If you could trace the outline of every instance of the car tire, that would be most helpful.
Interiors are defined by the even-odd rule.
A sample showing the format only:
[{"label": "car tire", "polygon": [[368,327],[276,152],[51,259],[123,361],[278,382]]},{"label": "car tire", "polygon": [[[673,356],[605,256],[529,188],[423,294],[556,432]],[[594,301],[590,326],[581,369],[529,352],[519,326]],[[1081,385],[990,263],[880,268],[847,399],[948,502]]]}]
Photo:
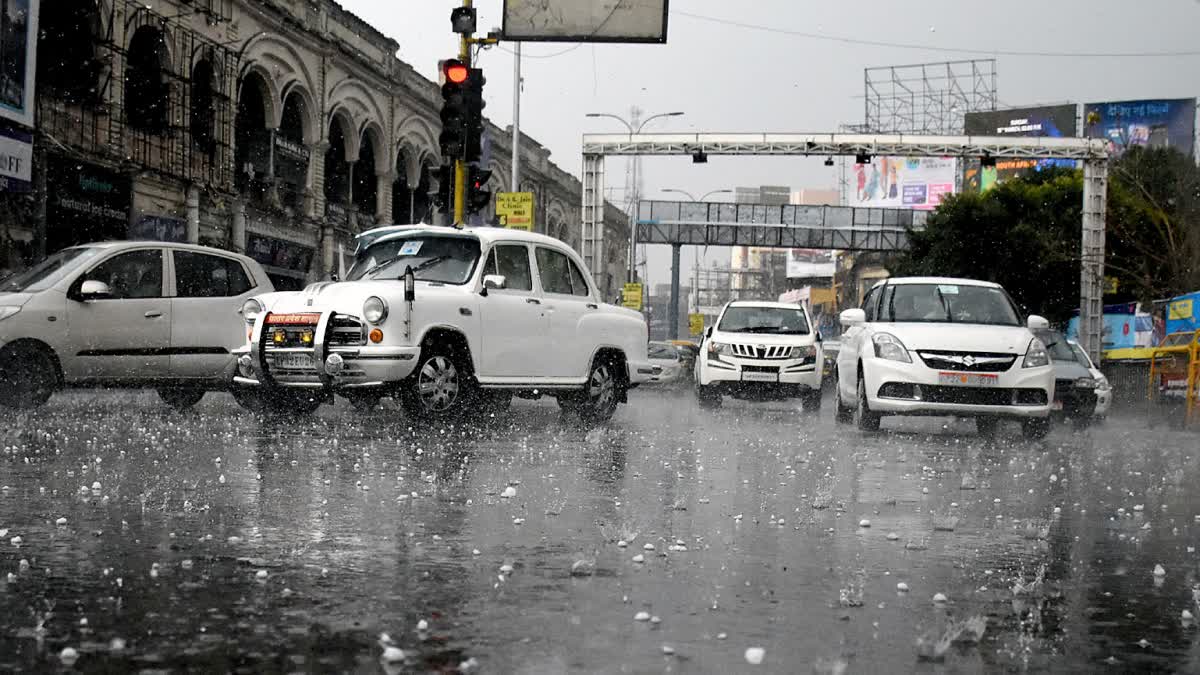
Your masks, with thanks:
[{"label": "car tire", "polygon": [[998,432],[1000,423],[1000,419],[995,417],[979,417],[975,419],[976,430],[979,436],[985,438],[994,438]]},{"label": "car tire", "polygon": [[46,350],[29,344],[15,344],[0,350],[0,404],[14,409],[32,409],[44,405],[58,388],[59,382],[57,371],[53,358]]},{"label": "car tire", "polygon": [[701,408],[710,409],[720,408],[723,400],[721,394],[717,392],[713,386],[709,385],[697,385],[696,390],[698,402]]},{"label": "car tire", "polygon": [[414,419],[426,419],[447,420],[457,418],[465,413],[470,399],[470,388],[469,377],[462,358],[452,350],[442,349],[424,350],[413,373],[400,394],[400,402],[407,414]]},{"label": "car tire", "polygon": [[840,423],[847,424],[853,422],[854,418],[854,409],[845,405],[842,400],[841,393],[840,383],[835,380],[834,389],[835,387],[835,421]]},{"label": "car tire", "polygon": [[880,429],[881,415],[870,410],[867,397],[865,379],[860,376],[858,382],[858,405],[854,411],[854,420],[858,429],[865,432],[876,432]]},{"label": "car tire", "polygon": [[156,390],[161,400],[170,407],[178,411],[184,411],[189,409],[198,404],[207,392],[204,389],[195,387],[161,387]]},{"label": "car tire", "polygon": [[802,393],[801,400],[802,408],[805,412],[812,413],[819,413],[822,405],[822,393],[820,389]]},{"label": "car tire", "polygon": [[375,392],[356,392],[358,393],[346,394],[345,396],[358,413],[369,413],[375,410],[379,405],[382,399],[382,394]]},{"label": "car tire", "polygon": [[618,372],[611,359],[600,357],[593,362],[579,405],[579,415],[585,422],[592,423],[605,422],[612,418],[620,401],[623,385]]},{"label": "car tire", "polygon": [[1042,440],[1047,436],[1050,430],[1050,422],[1049,418],[1033,418],[1022,421],[1022,432],[1024,437],[1029,440]]}]

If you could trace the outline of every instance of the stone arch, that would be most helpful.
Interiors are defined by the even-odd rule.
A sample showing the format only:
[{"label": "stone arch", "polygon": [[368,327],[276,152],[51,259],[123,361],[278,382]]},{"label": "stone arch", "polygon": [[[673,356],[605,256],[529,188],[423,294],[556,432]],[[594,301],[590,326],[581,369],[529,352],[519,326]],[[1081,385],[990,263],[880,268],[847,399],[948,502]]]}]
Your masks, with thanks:
[{"label": "stone arch", "polygon": [[385,163],[381,170],[380,161],[388,156],[380,127],[376,124],[367,123],[359,134],[358,156],[353,168],[353,187],[351,192],[354,204],[358,207],[360,213],[376,214],[377,209],[378,183],[377,176],[390,170]]},{"label": "stone arch", "polygon": [[36,82],[39,96],[50,95],[71,104],[88,105],[98,100],[100,78],[104,67],[97,55],[98,38],[106,34],[105,19],[112,16],[100,3],[93,0],[78,0],[58,7],[54,11],[42,13],[39,19],[39,32]]},{"label": "stone arch", "polygon": [[396,125],[394,133],[397,155],[404,148],[411,164],[408,169],[416,171],[420,163],[426,155],[436,155],[438,151],[437,136],[432,127],[424,118],[416,115],[408,115],[403,121]]},{"label": "stone arch", "polygon": [[244,88],[248,85],[256,87],[263,100],[265,128],[277,128],[279,119],[279,112],[281,99],[278,87],[269,69],[260,63],[249,63],[242,68],[239,73],[235,93],[236,99],[240,105],[243,98]]},{"label": "stone arch", "polygon": [[283,126],[283,116],[288,114],[288,103],[294,100],[299,109],[298,118],[301,124],[302,132],[302,141],[306,144],[311,145],[317,143],[320,139],[320,131],[317,121],[317,117],[319,108],[309,89],[299,80],[292,80],[282,88],[280,125]]},{"label": "stone arch", "polygon": [[[170,124],[169,115],[171,91],[172,56],[170,52],[170,40],[166,29],[149,21],[138,25],[130,18],[131,27],[126,48],[123,101],[126,120],[130,127],[152,133],[164,133]],[[135,12],[135,18],[143,12]]]},{"label": "stone arch", "polygon": [[[243,62],[262,70],[274,87],[275,99],[282,105],[283,98],[279,93],[285,93],[295,86],[302,87],[315,122],[320,109],[311,93],[316,90],[315,79],[303,56],[292,43],[286,41],[276,34],[263,31],[251,37],[243,47]],[[319,130],[314,127],[311,142],[319,140]],[[276,116],[271,118],[273,127],[279,123],[280,119]],[[277,114],[281,109],[272,112]]]},{"label": "stone arch", "polygon": [[345,155],[339,159],[343,161],[354,161],[358,155],[358,127],[349,111],[341,107],[334,107],[328,116],[326,128],[326,140],[330,140],[335,125],[339,126],[344,139],[344,145]]},{"label": "stone arch", "polygon": [[547,223],[546,224],[546,232],[549,236],[557,238],[567,243],[571,243],[570,228],[571,223],[565,206],[559,199],[551,199],[547,205],[545,210]]},{"label": "stone arch", "polygon": [[327,201],[340,204],[347,204],[350,196],[350,173],[349,164],[358,157],[359,133],[349,113],[343,109],[339,108],[332,111],[328,118],[326,138],[328,144],[324,159],[324,188]]},{"label": "stone arch", "polygon": [[[331,89],[327,98],[331,110],[342,111],[351,122],[351,128],[360,133],[367,124],[372,123],[380,128],[380,138],[386,140],[387,136],[383,134],[381,125],[386,116],[373,91],[369,89],[361,82],[348,77],[337,84]],[[350,159],[357,157],[357,146],[354,154]]]}]

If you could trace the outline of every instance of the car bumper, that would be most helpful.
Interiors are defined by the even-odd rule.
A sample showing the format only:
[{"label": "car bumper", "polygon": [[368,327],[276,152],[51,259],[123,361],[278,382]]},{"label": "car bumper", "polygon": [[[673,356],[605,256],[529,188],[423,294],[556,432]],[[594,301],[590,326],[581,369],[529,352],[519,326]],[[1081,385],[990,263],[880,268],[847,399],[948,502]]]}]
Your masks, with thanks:
[{"label": "car bumper", "polygon": [[650,383],[661,374],[662,368],[647,361],[637,362],[630,361],[627,365],[627,372],[629,384],[631,388]]},{"label": "car bumper", "polygon": [[[1023,369],[1016,365],[1002,373],[951,373],[958,380],[952,382],[941,375],[950,372],[931,369],[914,356],[914,363],[903,363],[880,359],[871,359],[864,364],[864,382],[871,411],[894,415],[944,415],[989,416],[1019,418],[1045,418],[1050,414],[1054,395],[1053,371],[1051,367]],[[970,378],[972,375],[985,375],[989,377]],[[968,382],[962,382],[962,376],[968,376]]]},{"label": "car bumper", "polygon": [[705,358],[698,367],[699,384],[706,386],[715,386],[721,389],[769,389],[775,387],[793,388],[799,391],[820,389],[822,374],[816,363],[811,360],[794,359],[774,360],[742,359],[732,357],[719,359]]},{"label": "car bumper", "polygon": [[1112,390],[1097,390],[1097,399],[1094,413],[1097,417],[1107,415],[1111,407],[1113,399]]}]

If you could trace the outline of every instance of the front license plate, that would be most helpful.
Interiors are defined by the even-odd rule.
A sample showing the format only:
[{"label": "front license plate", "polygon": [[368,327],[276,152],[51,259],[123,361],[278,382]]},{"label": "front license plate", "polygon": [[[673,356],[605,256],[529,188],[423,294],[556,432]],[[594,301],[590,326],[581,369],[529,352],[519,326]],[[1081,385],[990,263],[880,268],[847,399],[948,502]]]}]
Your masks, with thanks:
[{"label": "front license plate", "polygon": [[939,372],[939,384],[946,385],[975,386],[993,386],[997,384],[998,380],[998,376],[994,374],[978,373]]},{"label": "front license plate", "polygon": [[761,382],[778,382],[778,374],[774,373],[754,372],[742,372],[742,381]]},{"label": "front license plate", "polygon": [[292,370],[310,370],[314,368],[311,355],[300,353],[284,353],[274,355],[274,365],[278,368]]}]

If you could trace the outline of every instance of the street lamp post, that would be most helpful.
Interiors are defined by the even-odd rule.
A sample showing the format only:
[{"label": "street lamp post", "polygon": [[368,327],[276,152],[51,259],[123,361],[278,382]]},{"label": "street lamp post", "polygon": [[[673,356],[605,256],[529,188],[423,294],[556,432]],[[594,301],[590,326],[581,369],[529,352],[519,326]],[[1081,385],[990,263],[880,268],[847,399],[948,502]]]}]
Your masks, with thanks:
[{"label": "street lamp post", "polygon": [[[672,244],[672,258],[670,302],[668,315],[668,338],[673,340],[678,338],[678,307],[680,291],[680,268],[681,244]],[[667,193],[676,193],[684,195],[694,202],[701,202],[712,194],[733,193],[732,189],[722,189],[712,190],[702,195],[700,199],[696,199],[691,193],[685,190],[672,188],[665,188],[660,191]],[[699,308],[699,250],[697,246],[694,264],[694,275],[693,292],[695,296],[695,307]]]},{"label": "street lamp post", "polygon": [[[630,237],[628,269],[628,281],[633,283],[636,279],[636,243],[637,235],[636,228],[638,216],[638,205],[640,198],[638,183],[639,163],[639,158],[634,156],[633,160],[631,206],[629,215]],[[584,117],[595,118],[609,118],[614,119],[624,124],[630,135],[640,134],[641,130],[650,122],[656,119],[668,117],[682,116],[685,112],[679,111],[672,111],[653,115],[638,123],[636,129],[631,122],[615,114],[595,112],[586,113]]]}]

